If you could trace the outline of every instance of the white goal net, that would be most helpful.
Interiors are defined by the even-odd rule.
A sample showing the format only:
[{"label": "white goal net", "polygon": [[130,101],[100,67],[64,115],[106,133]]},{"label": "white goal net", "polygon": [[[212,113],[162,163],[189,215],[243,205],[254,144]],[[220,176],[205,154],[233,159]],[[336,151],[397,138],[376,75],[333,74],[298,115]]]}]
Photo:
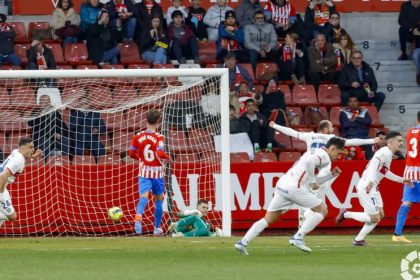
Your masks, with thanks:
[{"label": "white goal net", "polygon": [[[139,198],[138,174],[139,162],[128,157],[128,151],[133,135],[146,128],[146,112],[151,109],[159,109],[163,115],[158,129],[165,137],[165,150],[172,158],[172,164],[166,163],[164,213],[161,226],[165,230],[176,217],[177,210],[194,209],[199,198],[209,200],[210,210],[207,219],[213,228],[222,227],[225,235],[230,235],[229,145],[222,145],[222,153],[215,152],[214,135],[221,135],[222,142],[228,141],[228,78],[226,69],[155,69],[113,70],[102,70],[0,71],[0,136],[1,162],[17,147],[21,137],[32,137],[35,147],[43,150],[44,156],[37,160],[27,160],[25,171],[7,186],[18,217],[14,222],[5,222],[0,229],[0,236],[83,236],[134,235],[134,219]],[[152,234],[154,219],[154,200],[149,196],[149,203],[143,216],[143,235]],[[110,207],[120,207],[125,215],[119,222],[112,222],[107,215]]]}]

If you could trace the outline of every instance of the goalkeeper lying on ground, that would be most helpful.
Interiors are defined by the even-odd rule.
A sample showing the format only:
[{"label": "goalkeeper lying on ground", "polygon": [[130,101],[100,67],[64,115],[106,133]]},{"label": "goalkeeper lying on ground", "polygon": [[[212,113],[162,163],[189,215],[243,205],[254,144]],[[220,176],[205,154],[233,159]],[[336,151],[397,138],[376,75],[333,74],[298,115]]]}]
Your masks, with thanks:
[{"label": "goalkeeper lying on ground", "polygon": [[169,228],[169,231],[172,232],[172,237],[185,237],[218,236],[222,236],[222,232],[220,228],[215,228],[215,232],[213,234],[210,229],[210,224],[204,219],[207,215],[208,211],[208,200],[200,199],[197,203],[197,210],[187,210],[178,212],[178,216],[181,219],[177,221],[179,222],[172,223]]}]

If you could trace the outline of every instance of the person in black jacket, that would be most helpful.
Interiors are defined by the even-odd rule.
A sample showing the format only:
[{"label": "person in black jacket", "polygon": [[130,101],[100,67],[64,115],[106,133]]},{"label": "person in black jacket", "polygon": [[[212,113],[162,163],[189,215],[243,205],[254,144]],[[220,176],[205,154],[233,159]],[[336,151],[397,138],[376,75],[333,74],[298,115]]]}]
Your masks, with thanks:
[{"label": "person in black jacket", "polygon": [[105,7],[109,14],[110,18],[111,26],[118,28],[122,26],[124,33],[124,39],[129,40],[127,41],[132,41],[134,37],[137,24],[137,21],[135,13],[135,7],[134,3],[130,0],[126,1],[118,0],[112,0],[107,3]]},{"label": "person in black jacket", "polygon": [[6,19],[7,19],[6,15],[2,14],[0,14],[0,66],[4,65],[2,64],[5,59],[9,64],[17,66],[21,64],[21,61],[19,57],[15,54],[14,49],[14,39],[16,34],[13,30],[12,26],[6,23]]},{"label": "person in black jacket", "polygon": [[192,6],[188,7],[188,17],[186,21],[187,24],[189,25],[198,40],[202,41],[206,41],[207,39],[207,30],[206,26],[203,21],[206,11],[204,8],[200,7],[201,0],[193,0],[192,2]]},{"label": "person in black jacket", "polygon": [[162,24],[158,16],[154,16],[151,21],[151,28],[149,31],[145,31],[142,35],[139,43],[141,52],[142,54],[142,58],[147,61],[156,64],[166,64],[167,62],[168,39],[162,27]]},{"label": "person in black jacket", "polygon": [[420,21],[420,0],[411,0],[402,4],[398,20],[400,26],[399,31],[399,39],[402,53],[398,60],[406,60],[408,59],[406,51],[407,42],[413,42],[413,36],[417,26]]},{"label": "person in black jacket", "polygon": [[139,34],[143,34],[146,30],[147,31],[151,29],[151,21],[152,17],[158,16],[159,17],[164,29],[166,29],[166,22],[164,19],[164,14],[161,6],[153,0],[145,0],[140,3],[136,3],[135,6],[136,18],[137,16],[138,30]]},{"label": "person in black jacket", "polygon": [[[239,119],[240,121],[240,126],[244,132],[247,132],[250,139],[254,146],[254,152],[257,153],[261,152],[260,143],[262,139],[262,128],[267,127],[268,123],[267,118],[262,114],[256,111],[257,107],[254,99],[248,99],[246,102],[246,107],[247,109],[245,113],[243,113]],[[267,147],[270,143],[272,147],[272,143],[268,142]]]},{"label": "person in black jacket", "polygon": [[32,70],[37,70],[56,69],[56,64],[54,56],[50,48],[44,46],[42,42],[37,40],[34,40],[31,44],[31,48],[28,49],[27,54],[28,62],[27,69]]},{"label": "person in black jacket", "polygon": [[379,111],[385,99],[385,95],[381,92],[377,92],[378,87],[374,72],[372,68],[367,63],[363,61],[363,54],[359,51],[353,51],[351,55],[351,61],[349,64],[345,65],[340,74],[339,81],[339,85],[342,91],[341,100],[342,105],[346,105],[350,96],[356,96],[360,102],[365,102],[374,103],[378,110]]},{"label": "person in black jacket", "polygon": [[334,4],[331,0],[311,0],[308,5],[305,11],[305,21],[306,29],[311,31],[313,38],[316,34],[321,33],[328,35],[328,27],[325,25],[329,22],[330,14],[336,11],[336,8]]},{"label": "person in black jacket", "polygon": [[109,15],[107,11],[103,9],[100,13],[98,18],[98,22],[91,27],[88,38],[89,38],[88,46],[89,58],[100,66],[102,66],[107,63],[118,64],[118,59],[120,50],[117,44],[121,41],[122,37],[121,31],[110,25],[110,20]]}]

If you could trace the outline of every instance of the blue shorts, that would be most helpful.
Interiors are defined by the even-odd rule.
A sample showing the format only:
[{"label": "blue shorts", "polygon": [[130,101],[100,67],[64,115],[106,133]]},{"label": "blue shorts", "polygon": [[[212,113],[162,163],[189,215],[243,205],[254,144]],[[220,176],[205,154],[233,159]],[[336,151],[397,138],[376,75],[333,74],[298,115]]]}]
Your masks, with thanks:
[{"label": "blue shorts", "polygon": [[412,202],[415,203],[419,203],[420,201],[420,182],[413,182],[414,186],[413,188],[408,187],[410,186],[404,185],[404,188],[402,201]]},{"label": "blue shorts", "polygon": [[160,178],[154,179],[150,178],[138,177],[139,181],[139,189],[140,195],[144,194],[146,192],[152,191],[153,196],[154,195],[162,195],[165,191],[165,185],[164,178]]}]

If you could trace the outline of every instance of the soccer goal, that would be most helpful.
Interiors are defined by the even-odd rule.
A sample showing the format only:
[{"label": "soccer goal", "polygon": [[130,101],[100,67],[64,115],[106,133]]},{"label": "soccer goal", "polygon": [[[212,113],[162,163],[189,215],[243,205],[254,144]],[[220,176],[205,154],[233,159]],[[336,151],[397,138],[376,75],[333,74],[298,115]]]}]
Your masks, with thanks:
[{"label": "soccer goal", "polygon": [[[5,159],[12,150],[17,148],[19,139],[26,136],[33,137],[36,146],[44,150],[44,158],[27,162],[25,172],[7,187],[19,219],[13,222],[5,222],[0,229],[1,236],[107,236],[111,235],[126,236],[134,235],[134,219],[136,206],[139,199],[138,180],[139,163],[127,156],[133,134],[146,128],[146,112],[152,108],[161,110],[163,117],[158,129],[166,137],[165,149],[174,162],[166,165],[166,190],[162,226],[164,231],[175,218],[178,210],[195,209],[198,199],[209,200],[210,211],[206,219],[213,227],[221,227],[225,236],[231,235],[230,187],[229,135],[229,88],[228,69],[108,69],[94,70],[0,71],[0,147]],[[143,236],[153,232],[153,200],[151,198],[143,218]],[[108,218],[108,208],[120,207],[125,215],[117,224]],[[221,153],[215,151],[215,138],[223,143]]]}]

